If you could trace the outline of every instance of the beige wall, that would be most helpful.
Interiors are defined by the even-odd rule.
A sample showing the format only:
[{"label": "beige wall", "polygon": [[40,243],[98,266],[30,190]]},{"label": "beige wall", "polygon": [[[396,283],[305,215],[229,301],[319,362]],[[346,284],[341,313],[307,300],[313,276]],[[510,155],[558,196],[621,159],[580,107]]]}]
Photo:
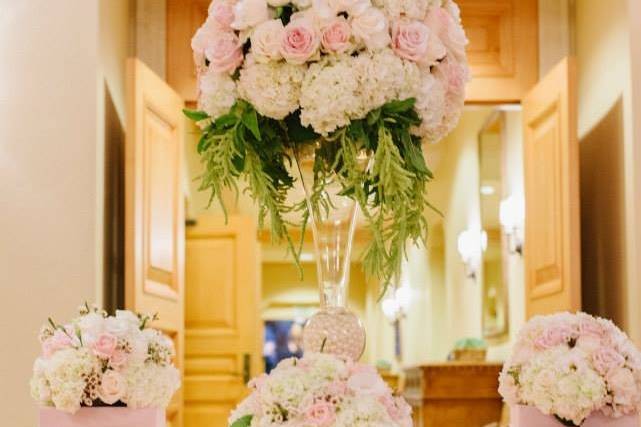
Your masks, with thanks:
[{"label": "beige wall", "polygon": [[576,4],[576,41],[579,76],[578,82],[579,108],[579,137],[581,141],[582,181],[583,260],[583,279],[584,291],[596,292],[598,297],[584,298],[593,312],[613,318],[638,339],[641,331],[638,319],[633,319],[638,299],[638,280],[635,233],[638,200],[636,200],[638,168],[635,158],[633,107],[630,54],[631,44],[628,5],[626,0],[615,0],[608,2],[597,0],[582,0]]},{"label": "beige wall", "polygon": [[30,399],[28,383],[32,363],[38,352],[37,332],[48,315],[61,319],[69,318],[81,301],[95,299],[100,255],[98,251],[100,236],[97,226],[99,216],[97,165],[100,157],[96,143],[98,131],[97,99],[98,41],[98,0],[59,0],[54,3],[44,0],[15,1],[0,0],[0,149],[0,296],[0,327],[4,336],[0,352],[0,409],[3,425],[14,427],[34,427],[37,409]]}]

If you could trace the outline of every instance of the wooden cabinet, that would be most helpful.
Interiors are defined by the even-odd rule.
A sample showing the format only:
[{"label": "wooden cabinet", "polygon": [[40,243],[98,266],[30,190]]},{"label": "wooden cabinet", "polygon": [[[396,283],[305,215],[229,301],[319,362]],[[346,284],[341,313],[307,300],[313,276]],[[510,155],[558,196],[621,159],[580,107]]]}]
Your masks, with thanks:
[{"label": "wooden cabinet", "polygon": [[498,379],[501,368],[501,364],[453,362],[449,363],[424,365],[406,370],[405,397],[413,407],[414,427],[481,427],[493,422],[497,422],[501,419],[502,400],[498,392]]},{"label": "wooden cabinet", "polygon": [[467,50],[472,77],[467,89],[467,102],[478,103],[505,102],[518,102],[538,81],[538,13],[537,0],[457,0],[465,30],[470,42]]},{"label": "wooden cabinet", "polygon": [[[537,0],[456,0],[460,7],[463,23],[470,42],[468,50],[472,79],[468,86],[467,102],[475,103],[519,102],[527,91],[538,81],[538,17]],[[197,96],[195,68],[193,64],[190,42],[193,35],[206,19],[209,0],[167,0],[167,81],[186,101],[194,103]]]}]

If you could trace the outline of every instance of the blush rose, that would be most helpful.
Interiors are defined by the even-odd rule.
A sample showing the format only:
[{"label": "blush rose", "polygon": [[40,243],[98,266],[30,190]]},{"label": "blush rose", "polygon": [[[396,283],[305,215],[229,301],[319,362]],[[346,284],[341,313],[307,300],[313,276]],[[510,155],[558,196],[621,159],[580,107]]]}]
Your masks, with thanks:
[{"label": "blush rose", "polygon": [[98,391],[98,396],[102,402],[108,405],[113,405],[124,397],[126,392],[126,382],[124,377],[119,373],[112,370],[108,370],[103,374]]},{"label": "blush rose", "polygon": [[317,53],[320,45],[320,38],[316,32],[311,21],[305,18],[301,18],[291,22],[285,27],[284,34],[281,41],[280,50],[281,55],[287,62],[298,65],[303,64],[309,59]]},{"label": "blush rose", "polygon": [[95,355],[103,359],[110,359],[116,350],[118,339],[116,336],[110,333],[101,333],[93,344],[92,348]]},{"label": "blush rose", "polygon": [[264,63],[273,60],[277,60],[281,58],[280,47],[284,34],[284,27],[281,20],[277,19],[264,22],[255,29],[251,36],[251,43],[253,56],[256,61]]},{"label": "blush rose", "polygon": [[392,47],[395,53],[400,57],[414,62],[418,62],[424,59],[428,50],[430,34],[429,28],[423,23],[418,21],[400,20],[393,25],[392,38]]},{"label": "blush rose", "polygon": [[318,401],[308,408],[305,414],[305,418],[306,422],[314,426],[321,427],[329,427],[334,423],[335,419],[335,412],[333,406],[327,402],[323,401]]},{"label": "blush rose", "polygon": [[380,10],[371,6],[359,15],[351,18],[352,33],[358,40],[364,44],[367,49],[372,50],[378,50],[388,46],[390,42],[389,28],[384,13]]},{"label": "blush rose", "polygon": [[333,53],[337,54],[344,53],[352,47],[350,40],[351,36],[351,28],[347,21],[344,17],[338,17],[330,22],[329,24],[322,29],[321,42],[324,52]]},{"label": "blush rose", "polygon": [[231,32],[224,32],[216,35],[211,42],[205,51],[205,55],[211,64],[209,66],[212,71],[220,73],[233,73],[239,67],[243,60],[242,46],[237,36]]}]

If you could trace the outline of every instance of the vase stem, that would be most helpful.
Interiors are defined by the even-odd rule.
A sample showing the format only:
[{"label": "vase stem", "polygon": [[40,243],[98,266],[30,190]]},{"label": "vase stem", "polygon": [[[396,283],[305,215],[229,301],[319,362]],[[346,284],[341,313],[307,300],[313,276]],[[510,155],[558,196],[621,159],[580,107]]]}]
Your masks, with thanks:
[{"label": "vase stem", "polygon": [[355,230],[358,207],[355,200],[342,194],[343,188],[335,175],[327,176],[315,173],[315,147],[309,146],[296,152],[295,157],[299,175],[304,191],[313,233],[320,299],[320,311],[308,320],[304,333],[304,342],[306,351],[320,351],[347,356],[357,360],[364,350],[365,334],[361,322],[347,307],[352,245]]}]

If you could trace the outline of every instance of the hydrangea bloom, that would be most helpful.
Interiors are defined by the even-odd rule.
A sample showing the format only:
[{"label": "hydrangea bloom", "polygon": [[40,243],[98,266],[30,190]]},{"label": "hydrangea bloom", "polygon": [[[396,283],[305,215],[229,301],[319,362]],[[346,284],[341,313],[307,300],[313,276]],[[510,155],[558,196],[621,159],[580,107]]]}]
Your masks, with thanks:
[{"label": "hydrangea bloom", "polygon": [[264,375],[251,382],[252,394],[242,402],[232,413],[229,419],[229,425],[244,417],[251,417],[250,425],[254,427],[286,425],[291,427],[316,426],[329,427],[360,426],[412,427],[411,408],[401,397],[395,396],[373,368],[362,365],[327,354],[307,354],[301,359],[288,359],[283,361],[268,375]]},{"label": "hydrangea bloom", "polygon": [[96,404],[112,405],[120,402],[132,408],[155,407],[166,407],[180,384],[179,371],[171,364],[174,353],[172,341],[156,330],[148,328],[149,316],[138,316],[128,311],[118,311],[115,316],[109,317],[99,309],[83,306],[79,317],[65,325],[56,325],[52,321],[41,330],[40,337],[43,353],[35,362],[31,384],[32,397],[41,405],[52,406],[65,412],[74,413],[82,406],[92,406]]},{"label": "hydrangea bloom", "polygon": [[599,411],[614,418],[638,412],[641,404],[641,355],[624,333],[608,320],[593,317],[583,313],[575,314],[561,313],[556,315],[535,317],[522,329],[510,359],[505,365],[500,377],[500,392],[507,403],[513,405],[522,404],[534,406],[543,412],[580,425],[592,412]]}]

